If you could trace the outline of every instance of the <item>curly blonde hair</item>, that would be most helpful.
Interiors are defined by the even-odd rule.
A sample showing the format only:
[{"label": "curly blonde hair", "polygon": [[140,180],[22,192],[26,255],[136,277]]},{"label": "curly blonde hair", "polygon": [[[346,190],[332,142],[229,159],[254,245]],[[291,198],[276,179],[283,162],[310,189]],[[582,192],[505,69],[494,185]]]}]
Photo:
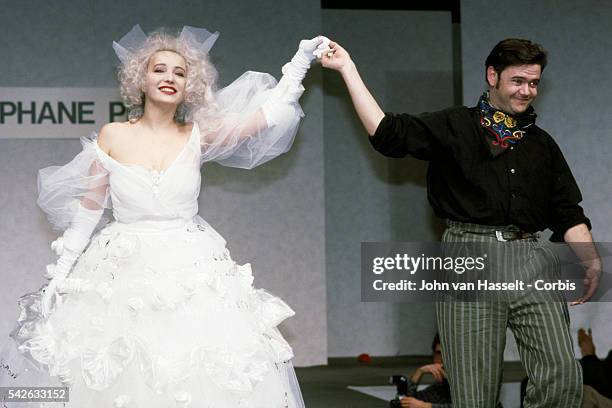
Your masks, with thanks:
[{"label": "curly blonde hair", "polygon": [[119,68],[118,75],[120,83],[120,89],[123,100],[128,110],[128,119],[132,121],[136,120],[144,114],[145,96],[142,90],[150,58],[157,51],[171,51],[180,55],[185,59],[187,66],[185,97],[184,101],[178,106],[175,115],[175,120],[180,123],[190,120],[194,108],[204,112],[215,110],[214,94],[216,90],[218,74],[208,55],[187,41],[182,40],[178,35],[172,34],[164,29],[158,29],[150,34],[140,48],[131,53]]}]

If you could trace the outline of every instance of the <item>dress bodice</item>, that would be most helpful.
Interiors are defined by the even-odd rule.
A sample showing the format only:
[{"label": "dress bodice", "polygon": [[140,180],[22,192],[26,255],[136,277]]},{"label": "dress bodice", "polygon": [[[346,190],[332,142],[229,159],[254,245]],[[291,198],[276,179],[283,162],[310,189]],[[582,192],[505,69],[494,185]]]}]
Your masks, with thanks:
[{"label": "dress bodice", "polygon": [[120,223],[131,224],[144,228],[155,226],[157,228],[164,224],[173,225],[183,224],[194,217],[198,211],[198,197],[201,183],[200,166],[200,149],[198,125],[194,123],[190,137],[180,152],[167,168],[161,171],[148,169],[142,166],[122,163],[113,158],[100,149],[95,141],[94,146],[101,163],[108,172],[108,183],[114,218]]}]

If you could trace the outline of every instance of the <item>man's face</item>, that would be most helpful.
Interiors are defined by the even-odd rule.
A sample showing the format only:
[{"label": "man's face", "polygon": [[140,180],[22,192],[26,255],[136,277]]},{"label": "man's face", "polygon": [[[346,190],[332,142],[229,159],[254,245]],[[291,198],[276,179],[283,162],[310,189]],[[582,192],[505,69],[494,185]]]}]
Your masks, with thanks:
[{"label": "man's face", "polygon": [[541,76],[541,66],[538,64],[526,64],[506,67],[499,75],[491,65],[487,69],[487,79],[489,86],[489,90],[490,102],[495,108],[512,115],[520,114],[526,111],[537,95],[538,86]]}]

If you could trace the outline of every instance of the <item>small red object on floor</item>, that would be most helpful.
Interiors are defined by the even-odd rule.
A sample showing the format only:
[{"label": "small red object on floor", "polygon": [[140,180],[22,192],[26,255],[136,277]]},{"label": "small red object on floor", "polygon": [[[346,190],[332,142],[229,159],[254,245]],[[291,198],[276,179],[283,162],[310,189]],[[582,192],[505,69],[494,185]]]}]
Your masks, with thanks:
[{"label": "small red object on floor", "polygon": [[369,355],[369,354],[363,353],[364,354],[360,354],[357,358],[359,363],[371,363],[371,358]]}]

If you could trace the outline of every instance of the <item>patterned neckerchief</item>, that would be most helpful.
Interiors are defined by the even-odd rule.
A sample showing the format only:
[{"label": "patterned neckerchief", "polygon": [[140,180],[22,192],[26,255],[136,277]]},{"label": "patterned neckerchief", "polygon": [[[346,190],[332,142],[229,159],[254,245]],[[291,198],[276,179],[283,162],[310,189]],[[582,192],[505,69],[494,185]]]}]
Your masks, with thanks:
[{"label": "patterned neckerchief", "polygon": [[508,148],[510,144],[517,144],[523,137],[530,126],[534,125],[537,116],[530,105],[526,112],[518,116],[512,116],[496,109],[489,104],[489,94],[487,90],[480,98],[478,103],[478,107],[480,114],[480,124],[484,128],[487,135],[487,141],[492,157],[496,157],[502,153]]}]

